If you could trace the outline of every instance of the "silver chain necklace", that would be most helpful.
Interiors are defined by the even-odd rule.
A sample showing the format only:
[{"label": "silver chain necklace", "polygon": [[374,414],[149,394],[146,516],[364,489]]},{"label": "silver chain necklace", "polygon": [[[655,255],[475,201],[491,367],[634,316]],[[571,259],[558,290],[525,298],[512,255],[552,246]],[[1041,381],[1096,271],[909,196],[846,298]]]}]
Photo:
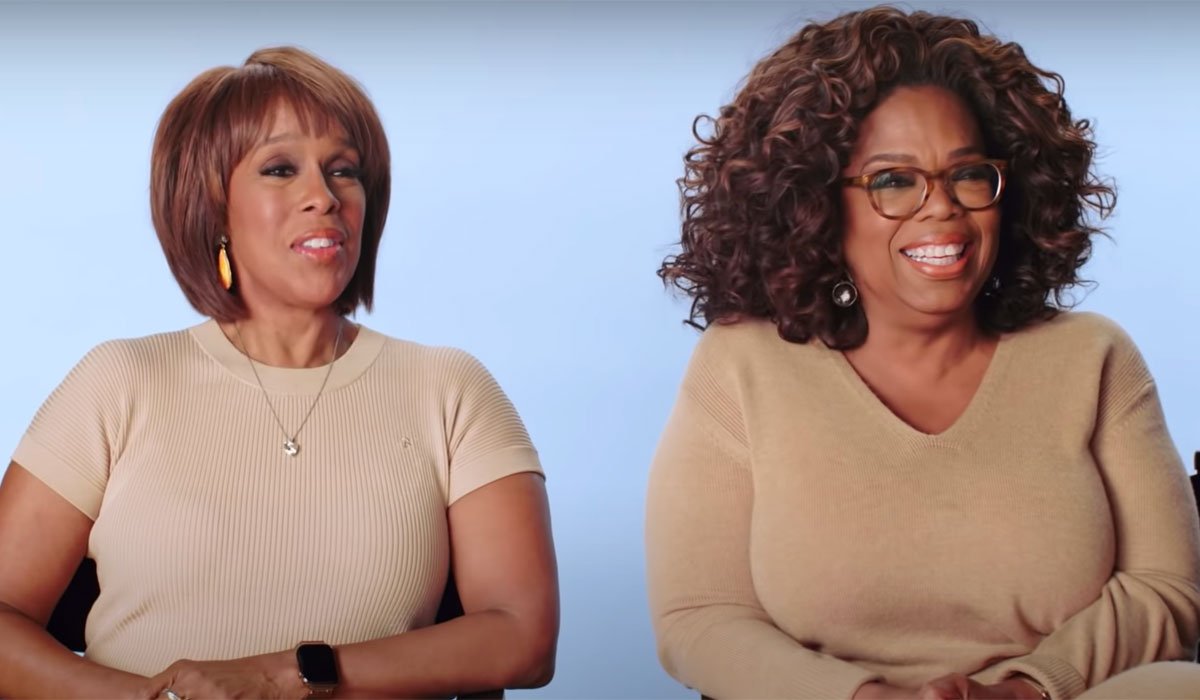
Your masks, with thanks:
[{"label": "silver chain necklace", "polygon": [[335,340],[332,357],[323,381],[317,394],[297,429],[290,436],[287,431],[266,390],[257,371],[255,362],[248,352],[240,331],[239,323],[235,322],[234,326],[241,352],[247,357],[253,373],[271,413],[284,436],[283,451],[288,457],[296,457],[300,450],[300,446],[296,439],[310,417],[321,397],[332,372],[333,366],[337,359],[345,321],[343,319],[339,325]]}]

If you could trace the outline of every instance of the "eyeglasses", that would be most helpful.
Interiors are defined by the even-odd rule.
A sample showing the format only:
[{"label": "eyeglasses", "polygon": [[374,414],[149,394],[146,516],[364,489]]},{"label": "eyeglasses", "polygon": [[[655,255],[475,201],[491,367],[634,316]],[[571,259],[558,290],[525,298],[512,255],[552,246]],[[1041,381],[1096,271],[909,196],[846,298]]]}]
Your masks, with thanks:
[{"label": "eyeglasses", "polygon": [[985,160],[957,165],[934,172],[911,167],[896,167],[843,179],[842,185],[865,188],[873,208],[883,217],[895,220],[903,220],[913,217],[926,203],[932,190],[932,182],[940,182],[952,201],[967,210],[973,211],[989,208],[999,200],[1004,189],[1007,163],[1002,160]]}]

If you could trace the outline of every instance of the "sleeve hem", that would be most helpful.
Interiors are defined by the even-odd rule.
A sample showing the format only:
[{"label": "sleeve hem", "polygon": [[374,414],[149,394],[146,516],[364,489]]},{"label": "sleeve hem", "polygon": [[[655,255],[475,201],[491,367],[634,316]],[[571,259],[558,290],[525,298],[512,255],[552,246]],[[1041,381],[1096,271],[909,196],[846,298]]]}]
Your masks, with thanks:
[{"label": "sleeve hem", "polygon": [[872,674],[854,676],[848,673],[846,678],[824,679],[819,683],[805,682],[796,684],[797,695],[792,697],[831,698],[843,698],[847,700],[851,700],[858,689],[867,683],[884,680],[880,675]]},{"label": "sleeve hem", "polygon": [[79,472],[43,446],[30,435],[26,435],[18,445],[13,455],[12,460],[41,481],[94,522],[98,516],[103,496],[103,490],[95,485],[86,482]]},{"label": "sleeve hem", "polygon": [[1032,654],[999,664],[1000,678],[1005,679],[1018,674],[1028,675],[1038,681],[1047,691],[1053,700],[1068,700],[1077,696],[1086,690],[1086,684],[1082,676],[1067,662],[1059,658],[1042,654]]},{"label": "sleeve hem", "polygon": [[541,467],[536,450],[526,446],[515,446],[494,451],[472,460],[467,464],[451,467],[447,505],[451,505],[464,496],[492,482],[517,473],[535,473],[544,478],[544,473]]}]

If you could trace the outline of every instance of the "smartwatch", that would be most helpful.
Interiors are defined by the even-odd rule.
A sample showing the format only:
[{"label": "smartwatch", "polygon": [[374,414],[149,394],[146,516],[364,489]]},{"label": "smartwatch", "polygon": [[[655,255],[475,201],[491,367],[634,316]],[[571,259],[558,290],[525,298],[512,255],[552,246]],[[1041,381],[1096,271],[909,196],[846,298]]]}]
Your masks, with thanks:
[{"label": "smartwatch", "polygon": [[331,646],[323,642],[301,642],[296,648],[296,657],[300,678],[307,687],[311,698],[330,698],[338,687],[339,679],[335,654]]}]

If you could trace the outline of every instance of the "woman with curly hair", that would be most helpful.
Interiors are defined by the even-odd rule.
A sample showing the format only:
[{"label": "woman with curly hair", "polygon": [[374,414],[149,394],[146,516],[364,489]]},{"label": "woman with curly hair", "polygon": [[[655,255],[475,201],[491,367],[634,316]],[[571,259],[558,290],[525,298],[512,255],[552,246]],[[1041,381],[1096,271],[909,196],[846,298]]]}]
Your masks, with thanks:
[{"label": "woman with curly hair", "polygon": [[691,323],[704,328],[655,458],[648,491],[647,547],[650,599],[662,665],[681,682],[714,697],[938,698],[1200,697],[1200,665],[1151,662],[1194,658],[1200,633],[1200,534],[1185,472],[1167,431],[1153,380],[1133,343],[1114,323],[1094,314],[1066,312],[1067,298],[1116,194],[1094,174],[1090,125],[1070,115],[1059,76],[1032,65],[1019,46],[982,34],[972,21],[880,7],[807,26],[759,64],[685,159],[682,250],[663,264],[659,275],[692,297]]}]

